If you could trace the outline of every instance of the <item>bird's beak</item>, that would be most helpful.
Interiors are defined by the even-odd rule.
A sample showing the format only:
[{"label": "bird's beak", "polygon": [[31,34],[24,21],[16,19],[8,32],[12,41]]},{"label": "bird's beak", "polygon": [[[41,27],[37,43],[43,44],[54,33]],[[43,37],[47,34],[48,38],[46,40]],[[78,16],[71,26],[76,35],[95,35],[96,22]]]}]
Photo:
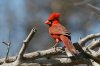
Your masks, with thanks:
[{"label": "bird's beak", "polygon": [[46,19],[45,24],[51,24],[51,22],[47,20]]}]

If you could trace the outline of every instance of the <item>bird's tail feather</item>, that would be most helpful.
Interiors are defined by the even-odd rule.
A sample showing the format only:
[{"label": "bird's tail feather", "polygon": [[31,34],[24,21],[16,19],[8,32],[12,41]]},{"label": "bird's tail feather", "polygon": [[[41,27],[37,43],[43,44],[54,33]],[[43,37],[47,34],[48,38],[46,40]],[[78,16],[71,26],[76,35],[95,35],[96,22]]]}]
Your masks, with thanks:
[{"label": "bird's tail feather", "polygon": [[60,38],[63,42],[65,47],[69,50],[67,51],[70,51],[71,54],[78,55],[78,53],[74,46],[73,45],[70,39],[67,37],[63,35],[61,35]]}]

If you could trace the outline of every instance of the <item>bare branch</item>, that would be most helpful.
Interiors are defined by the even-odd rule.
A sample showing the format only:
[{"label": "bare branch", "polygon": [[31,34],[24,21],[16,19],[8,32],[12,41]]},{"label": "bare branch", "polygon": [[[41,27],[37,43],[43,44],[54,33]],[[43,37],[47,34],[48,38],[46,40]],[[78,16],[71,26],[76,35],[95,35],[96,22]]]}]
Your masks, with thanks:
[{"label": "bare branch", "polygon": [[[4,59],[0,59],[0,64],[1,64],[0,66],[21,66],[19,65],[24,66],[24,64],[22,63],[26,62],[33,63],[31,64],[25,64],[28,65],[26,66],[31,65],[35,63],[38,65],[43,65],[47,66],[50,65],[54,66],[58,66],[62,64],[62,65],[67,64],[68,66],[73,65],[82,64],[86,64],[90,62],[91,62],[92,65],[99,65],[100,61],[100,48],[97,52],[95,51],[90,49],[91,48],[97,48],[97,47],[100,42],[99,40],[97,40],[90,43],[93,45],[88,44],[90,45],[88,46],[89,47],[85,47],[85,43],[89,42],[88,41],[93,39],[96,38],[100,37],[100,33],[96,34],[92,34],[85,37],[78,41],[80,47],[76,46],[78,47],[74,46],[77,48],[80,48],[85,52],[87,53],[87,57],[79,55],[79,57],[75,56],[63,57],[58,57],[54,55],[61,55],[59,56],[65,55],[64,52],[65,54],[64,48],[61,47],[51,48],[47,50],[40,51],[36,51],[31,53],[24,54],[25,51],[27,47],[35,32],[36,31],[32,29],[30,33],[27,38],[23,41],[23,44],[21,49],[16,60],[16,57],[10,57],[7,59],[7,63],[5,63],[3,64]],[[45,58],[47,57],[51,57],[48,61],[48,59],[44,59],[44,56]],[[43,59],[39,59],[39,58],[43,58]],[[52,57],[53,55],[55,57]],[[88,50],[86,49],[87,48],[88,48]],[[76,43],[75,45],[77,45]],[[81,47],[82,46],[84,47]]]},{"label": "bare branch", "polygon": [[5,64],[8,57],[9,52],[11,43],[11,41],[7,42],[9,43],[3,42],[1,43],[4,43],[7,47],[7,52],[4,62]]},{"label": "bare branch", "polygon": [[26,39],[23,41],[23,44],[20,50],[17,58],[14,62],[10,63],[4,63],[0,66],[20,66],[22,62],[23,58],[23,55],[30,41],[34,35],[36,31],[34,28],[33,28]]},{"label": "bare branch", "polygon": [[52,66],[59,66],[63,65],[72,66],[70,65],[74,66],[72,65],[82,64],[86,64],[88,61],[84,59],[78,59],[80,58],[76,59],[66,58],[52,58],[54,59],[44,60],[46,59],[42,60],[38,59],[39,60],[34,60],[34,63],[39,63],[41,65],[45,65],[43,64],[47,65],[50,64]]},{"label": "bare branch", "polygon": [[19,52],[17,60],[18,59],[22,59],[24,53],[28,45],[28,44],[34,35],[36,31],[34,28],[33,28],[26,39],[23,41],[23,44]]},{"label": "bare branch", "polygon": [[97,57],[100,59],[100,47],[99,49],[95,55]]},{"label": "bare branch", "polygon": [[33,28],[27,37],[23,42],[23,44],[20,50],[17,58],[15,62],[12,63],[16,65],[14,66],[18,66],[22,63],[23,57],[23,55],[30,41],[33,37],[36,31],[34,28]]},{"label": "bare branch", "polygon": [[100,64],[97,63],[91,59],[90,58],[91,65],[94,66],[100,66]]},{"label": "bare branch", "polygon": [[[55,48],[51,48],[47,50],[43,50],[43,51],[36,51],[36,52],[28,53],[28,54],[26,54],[23,56],[24,59],[23,59],[24,61],[23,62],[29,61],[28,62],[34,60],[34,62],[36,62],[35,59],[37,59],[37,58],[47,57],[47,56],[53,56],[53,55],[57,55],[64,52],[63,51],[61,47],[57,47],[56,49]],[[72,62],[71,57],[67,58],[67,61],[66,62],[63,61],[64,59],[62,61],[54,58],[55,59],[55,61],[57,61],[58,60],[60,64],[61,63],[64,62],[64,65],[65,63],[71,63]],[[83,62],[83,59],[80,60],[80,59],[78,59],[75,61],[75,59],[74,60],[75,62],[77,62],[77,63],[86,63],[86,62]],[[8,62],[11,62],[15,60],[15,57],[11,58],[8,59]],[[48,60],[46,60],[48,63],[51,63],[51,61]],[[3,59],[0,60],[1,63]],[[40,61],[41,63],[43,60]],[[39,63],[39,60],[38,60],[38,63]],[[79,62],[77,62],[79,60]],[[57,63],[57,62],[54,62]],[[11,60],[13,60],[11,61]],[[74,58],[75,58],[75,57]],[[60,58],[61,59],[61,58]],[[69,59],[69,60],[68,60]],[[85,61],[86,61],[86,60]]]},{"label": "bare branch", "polygon": [[[39,51],[34,52],[26,54],[23,55],[23,60],[25,60],[30,61],[35,59],[44,57],[49,56],[50,56],[62,53],[64,51],[62,49],[64,48],[59,47],[57,48],[51,48],[47,50]],[[16,57],[9,57],[9,60],[8,58],[7,62],[11,62],[15,61]],[[0,64],[2,64],[4,59],[0,59]]]},{"label": "bare branch", "polygon": [[88,46],[85,46],[91,49],[94,49],[100,46],[100,40],[96,40],[92,41],[89,45],[88,43]]},{"label": "bare branch", "polygon": [[92,39],[100,37],[100,33],[96,33],[98,34],[92,34],[88,35],[80,40],[81,41],[78,41],[79,44],[84,47],[86,42],[87,42]]},{"label": "bare branch", "polygon": [[26,54],[24,55],[24,59],[33,59],[31,60],[38,58],[49,56],[55,55],[58,54],[63,53],[63,50],[62,49],[64,48],[58,47],[57,48],[53,48],[46,50],[33,52],[33,53]]}]

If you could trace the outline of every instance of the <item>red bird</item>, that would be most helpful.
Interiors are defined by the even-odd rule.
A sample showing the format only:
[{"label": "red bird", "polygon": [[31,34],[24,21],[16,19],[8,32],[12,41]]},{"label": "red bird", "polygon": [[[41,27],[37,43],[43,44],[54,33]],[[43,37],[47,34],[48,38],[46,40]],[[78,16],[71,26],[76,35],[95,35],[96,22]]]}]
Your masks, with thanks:
[{"label": "red bird", "polygon": [[49,27],[49,32],[53,39],[55,40],[56,44],[55,43],[54,48],[58,43],[58,42],[62,41],[63,42],[66,49],[73,55],[77,55],[78,54],[76,50],[71,41],[71,38],[70,33],[64,26],[60,24],[59,17],[60,17],[60,13],[52,13],[49,17],[47,21],[45,23],[49,25],[50,29]]}]

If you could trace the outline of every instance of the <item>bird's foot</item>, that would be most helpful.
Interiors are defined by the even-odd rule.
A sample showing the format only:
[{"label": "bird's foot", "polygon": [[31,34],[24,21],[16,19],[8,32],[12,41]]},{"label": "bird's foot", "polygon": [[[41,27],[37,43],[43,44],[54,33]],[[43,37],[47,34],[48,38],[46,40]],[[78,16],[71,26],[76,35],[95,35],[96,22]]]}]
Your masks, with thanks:
[{"label": "bird's foot", "polygon": [[54,45],[52,48],[56,48]]},{"label": "bird's foot", "polygon": [[55,48],[54,49],[57,53],[56,46],[57,44],[56,44],[51,48]]},{"label": "bird's foot", "polygon": [[57,44],[56,44],[51,48],[56,48]]}]

